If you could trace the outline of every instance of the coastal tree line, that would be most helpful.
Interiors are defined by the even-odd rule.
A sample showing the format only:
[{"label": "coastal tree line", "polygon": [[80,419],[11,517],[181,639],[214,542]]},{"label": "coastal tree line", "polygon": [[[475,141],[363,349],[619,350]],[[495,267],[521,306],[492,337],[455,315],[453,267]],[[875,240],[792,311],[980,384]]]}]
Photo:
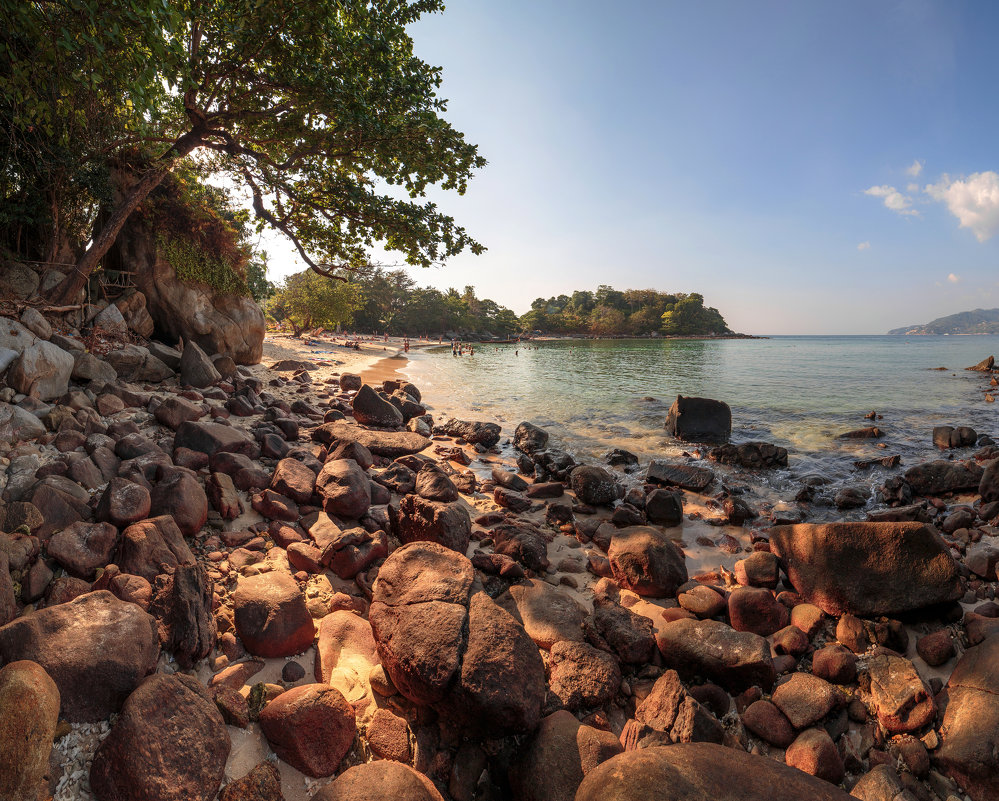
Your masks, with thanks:
[{"label": "coastal tree line", "polygon": [[442,291],[431,287],[420,287],[406,271],[375,268],[365,274],[352,276],[346,281],[331,281],[307,270],[291,276],[264,302],[271,319],[287,325],[296,334],[308,329],[345,327],[367,332],[416,335],[450,332],[466,335],[475,334],[504,338],[517,334],[537,332],[545,334],[591,336],[712,335],[731,333],[718,310],[704,305],[703,296],[698,293],[666,293],[651,289],[619,291],[608,285],[600,285],[596,291],[578,290],[569,295],[535,299],[529,312],[520,316],[490,299],[479,298],[473,286]]}]

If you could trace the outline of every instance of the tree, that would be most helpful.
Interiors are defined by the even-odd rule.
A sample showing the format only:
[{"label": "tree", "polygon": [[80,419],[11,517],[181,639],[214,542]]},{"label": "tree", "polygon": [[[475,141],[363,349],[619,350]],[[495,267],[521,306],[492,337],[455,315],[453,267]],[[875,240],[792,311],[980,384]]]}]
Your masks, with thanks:
[{"label": "tree", "polygon": [[[468,249],[478,254],[483,248],[432,202],[421,202],[429,185],[464,193],[469,177],[486,162],[442,116],[447,103],[438,96],[442,72],[417,58],[406,27],[424,15],[444,8],[439,0],[117,0],[0,0],[3,19],[9,26],[3,42],[22,45],[0,90],[16,136],[26,136],[38,120],[74,115],[76,107],[107,96],[114,124],[90,158],[110,158],[138,150],[138,179],[107,215],[74,269],[54,291],[55,300],[68,300],[78,292],[114,241],[125,220],[164,177],[194,154],[249,193],[257,221],[288,235],[311,270],[338,279],[365,264],[375,241],[402,253],[410,264],[428,266]],[[67,60],[75,68],[52,75],[23,67],[22,51],[49,73]]]},{"label": "tree", "polygon": [[288,277],[283,285],[277,289],[268,302],[268,311],[278,322],[289,321],[296,336],[315,327],[333,328],[350,323],[354,312],[363,305],[358,285],[320,275],[310,270],[306,270]]},{"label": "tree", "polygon": [[666,334],[681,335],[720,334],[728,332],[728,327],[717,309],[703,307],[703,296],[698,293],[691,293],[690,295],[680,296],[676,303],[669,306],[662,316],[662,329]]}]

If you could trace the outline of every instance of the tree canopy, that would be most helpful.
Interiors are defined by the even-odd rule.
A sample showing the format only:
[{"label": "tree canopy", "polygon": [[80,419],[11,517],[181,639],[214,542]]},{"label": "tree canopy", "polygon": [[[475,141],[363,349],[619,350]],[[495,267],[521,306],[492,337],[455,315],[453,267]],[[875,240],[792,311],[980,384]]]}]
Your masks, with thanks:
[{"label": "tree canopy", "polygon": [[[112,196],[105,186],[109,163],[129,164],[140,179],[112,203],[56,295],[65,298],[79,288],[109,248],[127,217],[179,162],[193,158],[203,170],[224,174],[250,195],[256,221],[287,234],[311,269],[336,278],[366,263],[376,242],[403,255],[408,264],[429,266],[467,249],[477,253],[484,248],[424,196],[431,185],[463,193],[472,174],[485,163],[475,147],[445,120],[446,101],[440,97],[441,71],[416,58],[407,27],[422,15],[442,10],[441,0],[27,0],[0,0],[0,119],[9,134],[0,148],[0,219],[10,248],[11,230],[23,235],[28,219],[52,232],[75,214],[83,231]],[[30,196],[40,188],[47,197],[43,205]]]}]

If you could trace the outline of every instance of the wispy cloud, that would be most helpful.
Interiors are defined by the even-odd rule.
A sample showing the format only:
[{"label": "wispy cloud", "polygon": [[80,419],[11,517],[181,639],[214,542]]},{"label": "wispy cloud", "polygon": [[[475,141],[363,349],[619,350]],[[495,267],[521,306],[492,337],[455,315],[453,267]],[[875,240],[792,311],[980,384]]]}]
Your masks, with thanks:
[{"label": "wispy cloud", "polygon": [[865,241],[857,244],[857,251],[863,251],[868,249],[871,247],[871,243],[869,241]]},{"label": "wispy cloud", "polygon": [[937,183],[927,185],[924,190],[932,199],[946,203],[950,211],[959,221],[960,228],[970,228],[980,242],[988,241],[999,229],[999,175],[992,170],[973,174],[965,178],[953,179],[945,173]]},{"label": "wispy cloud", "polygon": [[956,284],[961,280],[959,276],[953,273],[949,273],[947,277],[948,282]]},{"label": "wispy cloud", "polygon": [[924,166],[924,162],[922,162],[917,159],[906,169],[906,173],[910,176],[914,178],[919,176],[922,172]]},{"label": "wispy cloud", "polygon": [[867,195],[882,198],[885,207],[902,215],[913,216],[919,216],[919,212],[915,209],[911,208],[912,204],[912,199],[901,192],[893,186],[885,185],[873,186],[863,191]]}]

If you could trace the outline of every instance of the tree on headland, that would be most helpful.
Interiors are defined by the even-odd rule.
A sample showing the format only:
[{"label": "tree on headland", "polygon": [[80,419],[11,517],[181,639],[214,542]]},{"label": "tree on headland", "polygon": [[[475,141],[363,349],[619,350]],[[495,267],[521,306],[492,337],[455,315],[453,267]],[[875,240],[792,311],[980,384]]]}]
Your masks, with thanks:
[{"label": "tree on headland", "polygon": [[[0,121],[5,132],[0,173],[0,223],[25,196],[38,174],[54,184],[58,176],[38,165],[52,153],[67,153],[57,206],[75,193],[101,201],[88,193],[86,175],[106,175],[111,160],[131,165],[137,178],[105,214],[72,270],[54,292],[55,301],[74,298],[114,242],[126,219],[177,165],[194,158],[206,169],[223,174],[248,193],[257,223],[280,231],[291,239],[306,264],[314,271],[338,279],[366,264],[369,248],[377,242],[402,253],[409,264],[429,266],[467,249],[477,253],[484,249],[424,195],[431,184],[463,193],[472,174],[485,163],[471,144],[443,118],[447,103],[438,96],[442,73],[416,57],[406,28],[424,14],[442,10],[441,0],[62,0],[0,0]],[[45,222],[51,228],[67,215],[54,207]],[[44,218],[45,207],[31,212]]]},{"label": "tree on headland", "polygon": [[710,307],[704,307],[702,294],[692,293],[685,296],[678,296],[678,300],[667,308],[662,317],[662,329],[664,333],[672,335],[690,335],[707,333],[720,334],[729,332],[727,325],[717,309]]}]

